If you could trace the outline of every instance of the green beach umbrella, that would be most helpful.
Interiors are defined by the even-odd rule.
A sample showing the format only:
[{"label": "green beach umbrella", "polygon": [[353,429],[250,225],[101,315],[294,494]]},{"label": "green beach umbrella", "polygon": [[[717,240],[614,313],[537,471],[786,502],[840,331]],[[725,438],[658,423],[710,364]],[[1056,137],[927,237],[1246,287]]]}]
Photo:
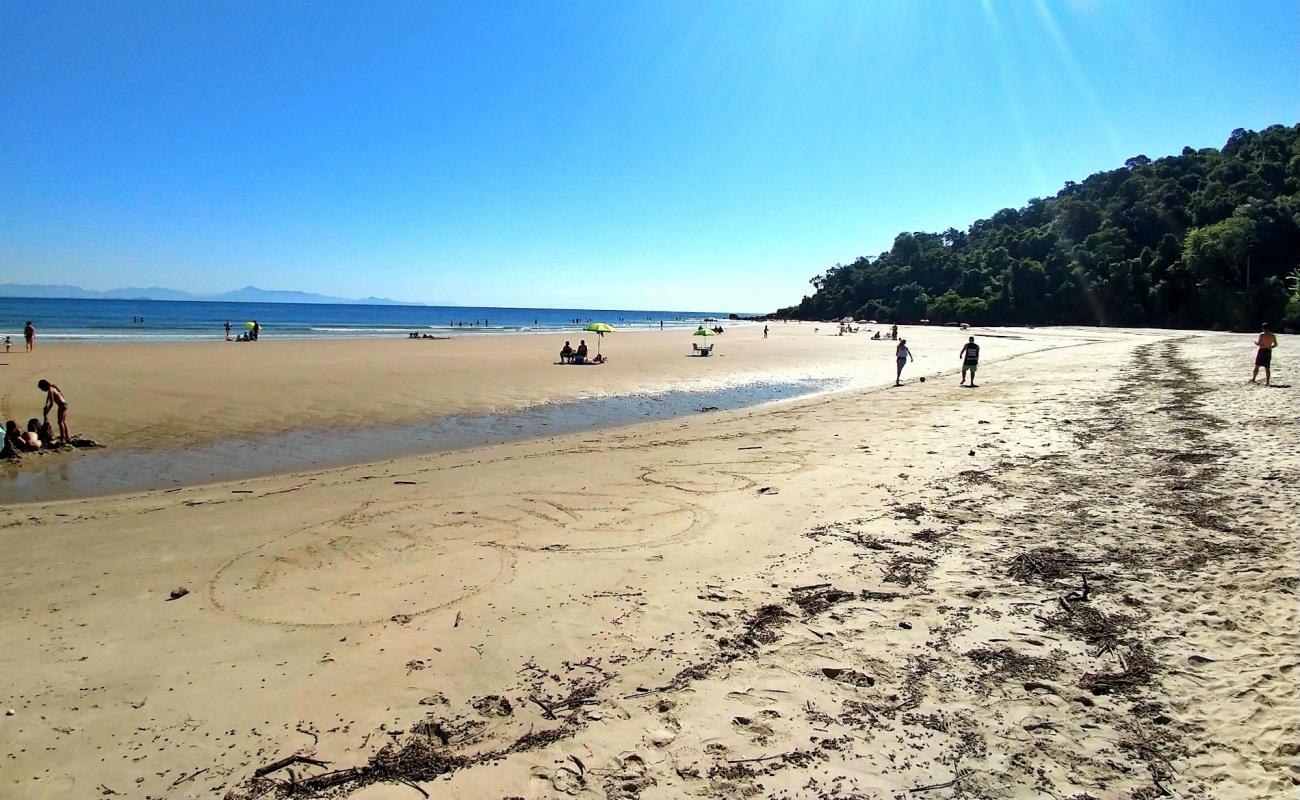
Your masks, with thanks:
[{"label": "green beach umbrella", "polygon": [[603,322],[594,322],[586,325],[583,329],[585,331],[596,332],[598,335],[598,356],[600,353],[600,347],[604,334],[616,332],[615,328],[608,324]]},{"label": "green beach umbrella", "polygon": [[244,324],[246,328],[251,329],[255,327],[255,323],[250,321]]},{"label": "green beach umbrella", "polygon": [[716,332],[710,329],[700,326],[692,335],[699,336],[717,336]]}]

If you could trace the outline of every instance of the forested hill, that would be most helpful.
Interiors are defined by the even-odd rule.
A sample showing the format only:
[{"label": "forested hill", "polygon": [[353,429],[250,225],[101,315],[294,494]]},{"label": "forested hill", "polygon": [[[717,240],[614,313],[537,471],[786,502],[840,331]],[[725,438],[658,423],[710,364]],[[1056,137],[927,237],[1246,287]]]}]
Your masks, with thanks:
[{"label": "forested hill", "polygon": [[999,324],[1093,324],[1203,328],[1253,329],[1263,321],[1300,328],[1300,296],[1295,285],[1300,266],[1300,125],[1274,126],[1258,132],[1236,129],[1222,149],[1183,150],[1181,154],[1154,160],[1139,154],[1120,168],[1096,174],[1079,183],[1070,182],[1053,198],[1032,200],[1021,209],[1004,209],[962,231],[899,234],[889,251],[836,266],[811,281],[816,291],[777,316],[827,320],[845,316],[903,322],[921,321]]}]

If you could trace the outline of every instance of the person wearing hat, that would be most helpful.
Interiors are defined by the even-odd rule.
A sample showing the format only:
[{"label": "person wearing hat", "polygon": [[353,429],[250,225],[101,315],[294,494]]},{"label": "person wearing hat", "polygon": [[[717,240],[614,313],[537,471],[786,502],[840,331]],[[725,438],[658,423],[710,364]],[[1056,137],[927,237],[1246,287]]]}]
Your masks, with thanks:
[{"label": "person wearing hat", "polygon": [[1271,355],[1273,350],[1277,345],[1277,337],[1270,331],[1268,323],[1260,325],[1261,331],[1255,344],[1258,348],[1251,380],[1252,384],[1256,382],[1259,369],[1263,368],[1265,372],[1265,385],[1269,387],[1271,379]]}]

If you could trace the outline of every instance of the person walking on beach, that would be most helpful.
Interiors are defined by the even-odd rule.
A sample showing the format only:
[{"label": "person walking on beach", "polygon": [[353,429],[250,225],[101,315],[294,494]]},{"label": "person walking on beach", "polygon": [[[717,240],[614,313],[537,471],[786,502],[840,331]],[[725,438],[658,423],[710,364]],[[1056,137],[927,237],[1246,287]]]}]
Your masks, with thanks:
[{"label": "person walking on beach", "polygon": [[260,324],[257,320],[253,320],[253,326],[251,330],[251,337],[252,341],[258,341],[260,334]]},{"label": "person walking on beach", "polygon": [[969,370],[970,378],[970,386],[975,389],[975,376],[978,365],[979,357],[979,345],[975,343],[973,335],[971,336],[961,349],[959,356],[962,360],[961,384],[965,385],[967,373]]},{"label": "person walking on beach", "polygon": [[69,405],[64,395],[58,387],[44,379],[40,379],[37,384],[39,389],[46,392],[47,397],[44,409],[44,419],[48,424],[48,415],[52,407],[58,406],[57,420],[59,428],[61,444],[66,444],[70,443],[70,437],[67,419],[67,413]]},{"label": "person walking on beach", "polygon": [[32,352],[34,348],[34,341],[36,330],[31,321],[27,321],[24,328],[24,335],[26,347],[26,352]]},{"label": "person walking on beach", "polygon": [[767,325],[765,325],[763,331],[763,338],[766,339],[768,338],[769,329]]},{"label": "person walking on beach", "polygon": [[896,381],[896,386],[901,386],[901,372],[909,360],[914,360],[909,350],[906,345],[906,340],[900,340],[896,350],[896,360],[897,364]]},{"label": "person walking on beach", "polygon": [[1256,382],[1259,369],[1263,368],[1265,372],[1265,386],[1269,386],[1271,381],[1271,355],[1277,344],[1277,337],[1270,331],[1268,323],[1260,325],[1261,330],[1255,344],[1258,348],[1252,373],[1251,384]]},{"label": "person walking on beach", "polygon": [[225,341],[231,341],[231,331],[232,327],[230,321],[226,321],[224,325],[225,337]]},{"label": "person walking on beach", "polygon": [[11,351],[12,342],[11,341],[11,336],[7,335],[4,337],[5,352],[8,353]]}]

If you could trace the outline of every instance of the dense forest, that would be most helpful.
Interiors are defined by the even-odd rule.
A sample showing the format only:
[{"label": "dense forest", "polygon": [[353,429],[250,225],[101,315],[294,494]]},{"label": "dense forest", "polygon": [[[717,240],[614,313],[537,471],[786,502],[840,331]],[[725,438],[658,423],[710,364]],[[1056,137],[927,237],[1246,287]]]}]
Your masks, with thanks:
[{"label": "dense forest", "polygon": [[962,322],[992,324],[1089,324],[1254,330],[1262,322],[1300,329],[1300,124],[1289,127],[1277,125],[1258,132],[1236,129],[1221,149],[1183,149],[1182,154],[1153,160],[1143,154],[1129,159],[1121,168],[1095,174],[1080,183],[1068,182],[1054,198],[1032,200],[1020,209],[1004,209],[962,231],[950,229],[942,233],[901,233],[887,252],[836,266],[811,281],[816,290],[798,305],[776,312],[778,317],[827,320],[846,316],[895,322]]}]

